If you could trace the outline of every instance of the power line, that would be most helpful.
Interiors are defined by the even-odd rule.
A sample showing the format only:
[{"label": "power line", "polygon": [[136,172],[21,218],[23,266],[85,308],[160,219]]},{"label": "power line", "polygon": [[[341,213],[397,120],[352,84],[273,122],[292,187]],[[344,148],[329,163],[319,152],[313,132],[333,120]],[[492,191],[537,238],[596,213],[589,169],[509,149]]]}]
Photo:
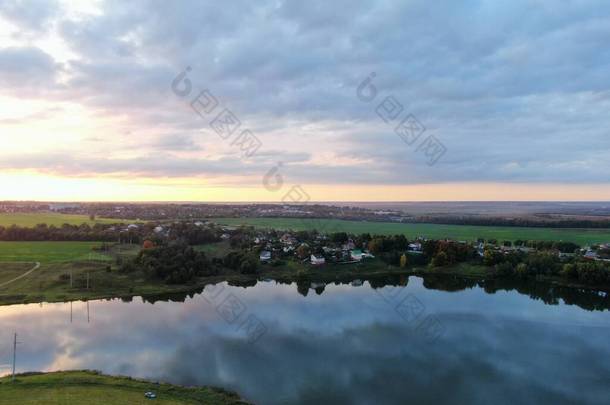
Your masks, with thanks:
[{"label": "power line", "polygon": [[15,331],[14,336],[13,353],[13,357],[12,376],[12,380],[14,383],[15,379],[16,363],[16,359],[17,345],[21,343],[17,341],[17,334]]}]

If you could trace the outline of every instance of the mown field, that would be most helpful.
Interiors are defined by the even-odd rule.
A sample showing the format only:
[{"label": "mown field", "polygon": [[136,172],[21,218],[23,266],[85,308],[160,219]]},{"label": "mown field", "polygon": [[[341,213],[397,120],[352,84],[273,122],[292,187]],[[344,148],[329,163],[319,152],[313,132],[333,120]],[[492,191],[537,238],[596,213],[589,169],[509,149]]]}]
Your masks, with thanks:
[{"label": "mown field", "polygon": [[38,262],[43,263],[90,260],[111,260],[108,256],[96,252],[91,248],[102,245],[100,242],[8,242],[0,241],[0,262]]},{"label": "mown field", "polygon": [[[17,404],[28,405],[40,404],[51,405],[59,404],[78,405],[84,404],[99,405],[112,404],[121,405],[144,404],[149,403],[168,405],[195,404],[215,404],[219,405],[234,404],[244,404],[237,395],[226,391],[207,387],[195,388],[174,386],[167,384],[159,384],[123,377],[111,377],[87,371],[72,371],[18,376],[17,381],[13,383],[9,377],[0,378],[0,405],[13,405]],[[144,394],[149,391],[157,393],[157,398],[153,400],[145,399]]]},{"label": "mown field", "polygon": [[97,223],[110,223],[125,222],[120,220],[104,218],[97,218],[93,221],[86,215],[73,215],[57,213],[46,212],[42,213],[0,213],[0,226],[7,226],[16,225],[24,227],[33,227],[38,224],[45,223],[50,226],[51,225],[60,226],[64,224],[79,225],[86,223],[90,225]]},{"label": "mown field", "polygon": [[528,240],[570,241],[582,245],[604,242],[610,242],[610,229],[538,228],[514,227],[455,225],[425,224],[409,224],[318,219],[272,218],[213,218],[209,220],[226,225],[249,225],[261,228],[304,230],[316,229],[327,232],[369,233],[386,235],[403,234],[409,238],[421,236],[433,239],[475,240],[479,238],[515,241],[519,239]]}]

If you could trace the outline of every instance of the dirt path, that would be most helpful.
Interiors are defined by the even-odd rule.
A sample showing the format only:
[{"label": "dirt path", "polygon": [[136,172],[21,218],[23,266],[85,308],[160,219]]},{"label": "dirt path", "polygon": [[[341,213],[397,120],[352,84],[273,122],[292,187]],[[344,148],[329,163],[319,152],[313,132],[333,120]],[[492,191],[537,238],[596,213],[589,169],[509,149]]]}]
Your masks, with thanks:
[{"label": "dirt path", "polygon": [[18,280],[27,276],[36,270],[40,267],[40,262],[35,262],[35,266],[31,269],[19,276],[13,279],[3,283],[0,283],[0,288],[10,284]]}]

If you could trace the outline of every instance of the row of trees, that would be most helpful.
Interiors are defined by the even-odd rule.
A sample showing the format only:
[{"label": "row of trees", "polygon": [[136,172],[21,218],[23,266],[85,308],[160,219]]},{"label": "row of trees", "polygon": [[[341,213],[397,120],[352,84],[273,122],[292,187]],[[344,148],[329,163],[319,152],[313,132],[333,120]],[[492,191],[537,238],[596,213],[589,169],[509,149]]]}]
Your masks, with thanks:
[{"label": "row of trees", "polygon": [[[53,225],[49,226],[45,224],[39,224],[33,227],[22,227],[14,225],[7,227],[0,226],[0,240],[3,241],[109,241],[116,241],[119,236],[118,232],[114,230],[108,225],[96,224],[92,226],[87,224],[77,225],[73,225],[65,224],[59,227]],[[134,233],[132,237],[136,243],[140,241],[139,235]]]},{"label": "row of trees", "polygon": [[506,254],[499,252],[490,250],[486,250],[483,259],[484,264],[490,266],[491,272],[496,275],[504,277],[513,276],[517,276],[521,278],[541,276],[541,275],[566,277],[586,284],[601,285],[610,283],[610,263],[599,261],[588,261],[578,260],[568,263],[563,263],[555,254],[548,252],[540,252],[527,254],[523,253],[513,252]]}]

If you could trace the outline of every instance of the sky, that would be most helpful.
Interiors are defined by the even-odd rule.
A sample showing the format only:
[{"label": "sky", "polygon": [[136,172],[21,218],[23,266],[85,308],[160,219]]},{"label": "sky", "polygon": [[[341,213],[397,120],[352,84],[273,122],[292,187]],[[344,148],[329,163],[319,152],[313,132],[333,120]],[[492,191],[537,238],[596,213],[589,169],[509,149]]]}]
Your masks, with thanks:
[{"label": "sky", "polygon": [[610,200],[610,4],[606,1],[479,0],[329,1],[133,1],[1,1],[0,12],[0,200],[105,201],[280,201]]}]

